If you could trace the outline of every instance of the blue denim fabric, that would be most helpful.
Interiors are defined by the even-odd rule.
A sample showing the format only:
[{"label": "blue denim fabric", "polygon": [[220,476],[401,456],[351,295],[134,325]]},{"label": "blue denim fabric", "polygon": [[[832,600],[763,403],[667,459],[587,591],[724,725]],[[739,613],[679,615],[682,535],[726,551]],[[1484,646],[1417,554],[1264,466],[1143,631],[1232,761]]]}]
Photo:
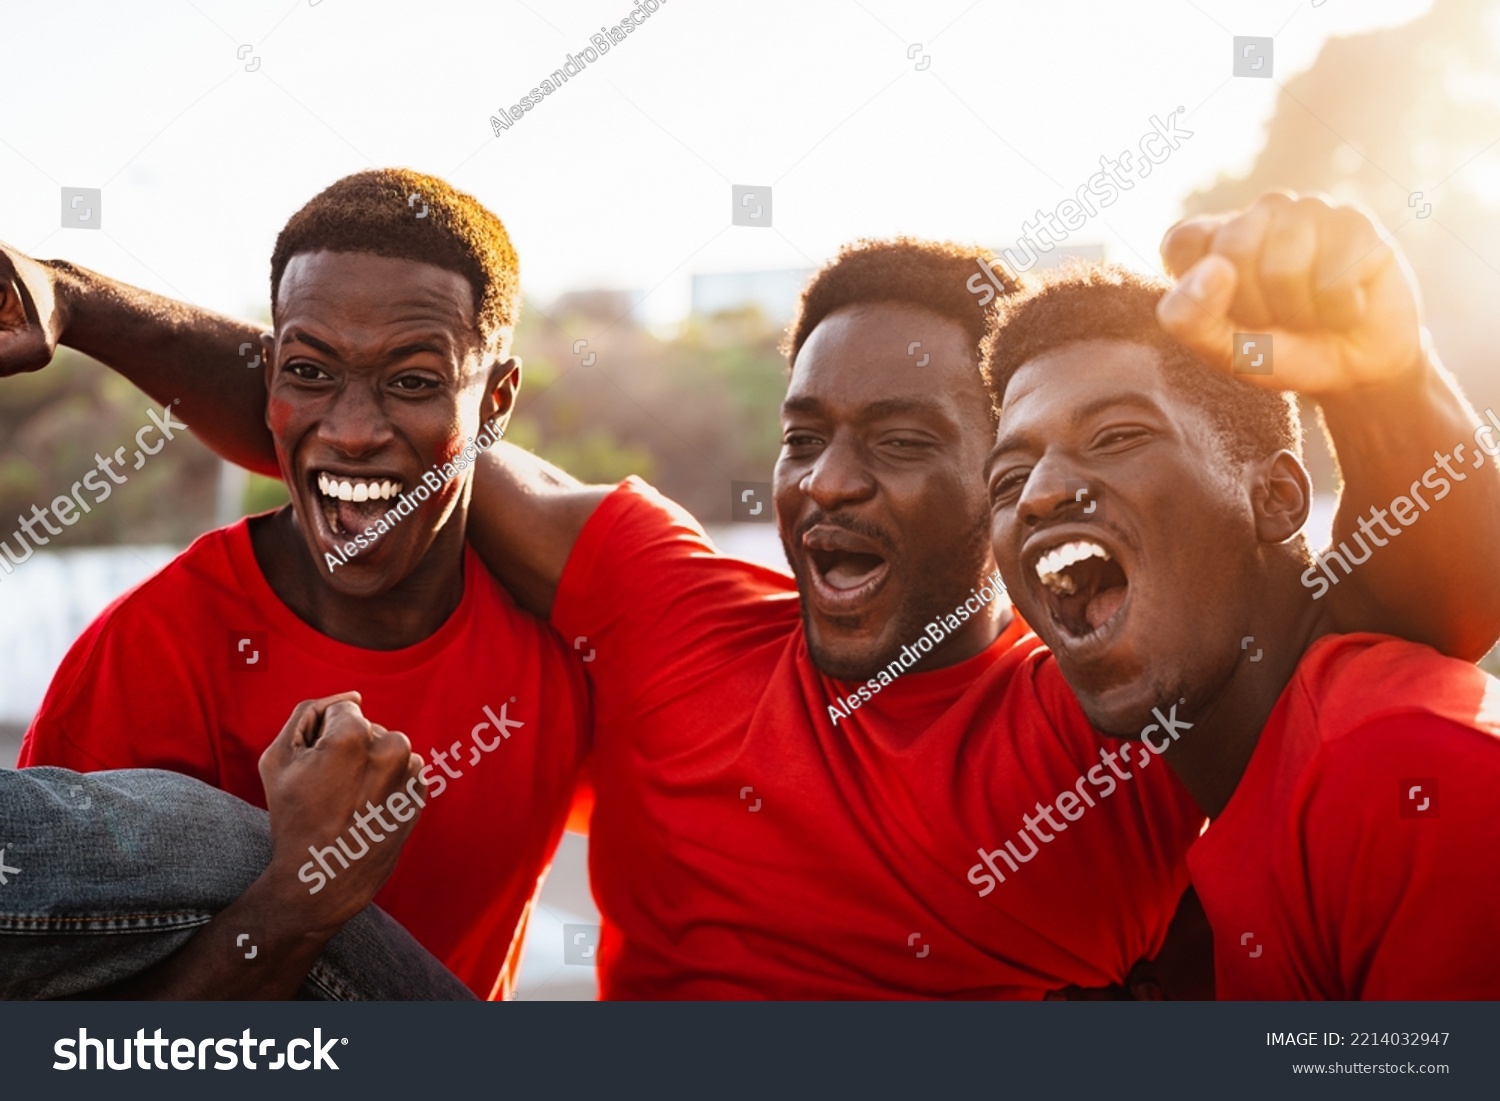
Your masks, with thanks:
[{"label": "blue denim fabric", "polygon": [[[0,995],[5,998],[52,998],[84,995],[133,976],[170,956],[248,887],[268,865],[271,850],[266,813],[192,778],[160,770],[122,770],[82,774],[55,767],[0,771]],[[372,905],[351,921],[332,939],[304,983],[300,996],[326,1000],[465,1000],[474,996],[395,921]]]}]

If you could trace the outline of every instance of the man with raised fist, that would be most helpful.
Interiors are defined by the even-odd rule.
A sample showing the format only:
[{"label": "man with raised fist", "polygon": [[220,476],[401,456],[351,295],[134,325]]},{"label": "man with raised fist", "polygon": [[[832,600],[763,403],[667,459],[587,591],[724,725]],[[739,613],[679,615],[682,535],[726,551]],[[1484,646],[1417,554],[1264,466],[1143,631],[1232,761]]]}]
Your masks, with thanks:
[{"label": "man with raised fist", "polygon": [[[1492,917],[1500,906],[1500,824],[1492,805],[1500,783],[1500,682],[1425,645],[1340,625],[1332,595],[1379,587],[1400,558],[1394,536],[1355,560],[1327,600],[1303,583],[1312,555],[1301,533],[1312,500],[1292,391],[1316,401],[1341,455],[1358,455],[1363,471],[1347,470],[1341,524],[1373,508],[1488,529],[1496,513],[1497,468],[1482,451],[1438,486],[1422,480],[1431,449],[1407,444],[1414,437],[1452,450],[1480,421],[1450,425],[1434,414],[1447,384],[1422,330],[1415,284],[1394,248],[1358,210],[1273,194],[1237,216],[1184,222],[1163,245],[1176,286],[1101,266],[1056,273],[1006,302],[991,341],[990,382],[1001,423],[987,469],[995,555],[1013,596],[1098,729],[1127,741],[1144,773],[1159,755],[1212,822],[1186,854],[1194,885],[1214,932],[1218,997],[1272,999],[1493,999],[1500,996],[1500,956]],[[1455,597],[1493,590],[1494,559],[1457,546],[1431,559]],[[1234,373],[1245,332],[1275,354],[1271,371]],[[1492,641],[1493,624],[1472,623],[1471,654]],[[1442,601],[1425,576],[1410,578],[1412,587]]]},{"label": "man with raised fist", "polygon": [[[162,768],[182,772],[261,806],[269,797],[258,768],[269,735],[298,700],[355,689],[374,719],[404,730],[424,759],[429,803],[403,860],[380,891],[379,904],[481,997],[505,997],[513,988],[533,898],[564,828],[587,738],[583,665],[546,624],[520,610],[465,542],[474,460],[506,425],[520,384],[520,364],[508,351],[519,300],[518,262],[504,225],[492,211],[442,181],[405,170],[371,170],[337,180],[293,215],[278,238],[270,266],[275,332],[243,339],[219,321],[206,326],[239,360],[232,372],[196,371],[184,384],[178,416],[214,426],[218,411],[252,407],[291,503],[209,533],[102,613],[65,656],[22,744],[21,763],[76,769]],[[20,298],[42,269],[21,262],[9,311],[17,367],[36,367],[36,336],[46,345],[57,325],[21,323],[52,301],[91,349],[99,338],[151,360],[151,349],[180,339],[199,356],[198,337],[179,337],[181,309],[140,302],[139,292],[112,290],[76,300],[43,288]],[[315,895],[353,873],[412,801],[365,810],[297,862],[296,889]],[[123,320],[109,337],[93,313],[128,313],[145,308],[158,319],[155,338]],[[230,375],[260,402],[223,396]],[[428,216],[414,220],[406,197],[419,190]],[[89,276],[69,271],[58,278],[72,288]]]}]

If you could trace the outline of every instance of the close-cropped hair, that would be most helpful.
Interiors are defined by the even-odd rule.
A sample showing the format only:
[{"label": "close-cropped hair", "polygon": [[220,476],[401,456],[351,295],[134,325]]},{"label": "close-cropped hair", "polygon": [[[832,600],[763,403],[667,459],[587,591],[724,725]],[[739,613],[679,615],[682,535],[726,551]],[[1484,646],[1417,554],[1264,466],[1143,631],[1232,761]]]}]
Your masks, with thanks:
[{"label": "close-cropped hair", "polygon": [[1293,397],[1240,381],[1218,369],[1206,366],[1158,325],[1156,304],[1172,286],[1168,281],[1135,273],[1116,265],[1074,262],[1055,270],[1030,276],[1022,290],[998,300],[996,324],[988,335],[981,366],[997,415],[1012,377],[1026,363],[1070,344],[1095,340],[1119,340],[1157,350],[1163,369],[1174,386],[1207,413],[1228,457],[1241,462],[1286,450],[1301,458],[1301,422]]},{"label": "close-cropped hair", "polygon": [[1016,283],[981,248],[898,236],[892,239],[862,239],[842,248],[836,258],[817,272],[801,294],[798,309],[781,348],[791,364],[814,329],[828,315],[848,305],[896,302],[918,306],[959,323],[970,337],[977,362],[983,354],[983,343],[993,321],[993,306],[984,306],[968,283],[982,271],[981,260],[993,270],[994,277],[1003,283],[1001,297],[1015,289]]},{"label": "close-cropped hair", "polygon": [[436,177],[405,169],[388,168],[363,171],[344,177],[319,193],[291,217],[277,238],[271,262],[271,290],[274,316],[279,288],[288,262],[295,255],[324,251],[371,254],[388,258],[425,262],[462,275],[472,287],[474,315],[481,345],[487,346],[497,331],[515,326],[520,307],[518,259],[503,222],[475,198]]}]

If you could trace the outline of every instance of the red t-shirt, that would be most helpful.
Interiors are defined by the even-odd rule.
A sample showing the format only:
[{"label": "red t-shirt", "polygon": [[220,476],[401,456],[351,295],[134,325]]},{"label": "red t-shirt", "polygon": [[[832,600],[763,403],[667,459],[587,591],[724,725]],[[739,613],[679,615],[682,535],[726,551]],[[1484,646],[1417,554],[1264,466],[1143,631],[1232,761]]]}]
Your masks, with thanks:
[{"label": "red t-shirt", "polygon": [[429,638],[401,650],[373,651],[331,640],[300,619],[274,594],[254,557],[247,520],[198,538],[181,556],[107,608],[69,650],[24,741],[20,763],[79,769],[157,767],[188,774],[264,807],[258,760],[301,701],[356,688],[366,717],[405,734],[430,766],[428,803],[377,901],[479,996],[503,997],[515,979],[526,916],[560,835],[586,741],[587,699],[580,664],[546,625],[521,611],[467,549],[463,601]]},{"label": "red t-shirt", "polygon": [[1165,765],[1143,770],[1053,837],[1013,873],[981,894],[986,867],[977,855],[1016,837],[1026,815],[1076,787],[1109,743],[1093,733],[1050,659],[1019,619],[982,653],[950,668],[901,676],[835,726],[827,707],[856,688],[821,675],[809,658],[794,583],[787,575],[718,554],[689,515],[633,478],[610,495],[589,519],[567,562],[552,614],[564,639],[587,638],[596,721],[590,863],[594,893],[605,922],[598,956],[602,996],[613,998],[739,998],[1038,997],[1061,986],[1118,984],[1135,961],[1156,952],[1187,881],[1184,855],[1202,820]]},{"label": "red t-shirt", "polygon": [[1500,999],[1500,813],[1500,681],[1423,646],[1370,633],[1323,637],[1308,649],[1272,714],[1230,803],[1188,854],[1193,881],[1214,931],[1218,997],[1244,999]]}]

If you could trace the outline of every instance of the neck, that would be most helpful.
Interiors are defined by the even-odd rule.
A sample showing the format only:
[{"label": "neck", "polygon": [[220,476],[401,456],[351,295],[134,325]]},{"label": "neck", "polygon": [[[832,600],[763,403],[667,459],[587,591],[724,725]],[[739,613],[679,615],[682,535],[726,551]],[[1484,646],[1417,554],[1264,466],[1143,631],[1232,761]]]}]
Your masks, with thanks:
[{"label": "neck", "polygon": [[275,594],[303,621],[335,641],[374,650],[397,650],[429,638],[456,610],[463,597],[464,517],[456,512],[443,527],[416,568],[388,591],[370,596],[343,594],[328,584],[313,560],[290,504],[273,515],[251,525],[251,538],[258,564]]},{"label": "neck", "polygon": [[[964,594],[965,598],[977,601],[981,605],[978,613],[973,614],[913,666],[913,672],[928,672],[956,665],[973,657],[987,649],[1010,624],[1012,617],[1010,601],[996,567],[990,562],[987,572],[974,587],[975,595]],[[958,615],[958,607],[965,603],[961,598],[954,607],[944,609],[928,621],[941,623],[949,615]],[[978,599],[977,591],[984,591],[987,586],[992,595],[988,602]],[[912,638],[908,643],[914,645],[917,640]]]},{"label": "neck", "polygon": [[1163,756],[1208,818],[1218,818],[1231,799],[1251,759],[1265,725],[1309,645],[1333,629],[1320,605],[1301,594],[1277,607],[1273,592],[1265,591],[1258,610],[1247,619],[1246,635],[1255,639],[1242,648],[1230,677],[1203,702],[1189,700],[1187,713],[1196,726],[1191,735],[1174,741]]}]

